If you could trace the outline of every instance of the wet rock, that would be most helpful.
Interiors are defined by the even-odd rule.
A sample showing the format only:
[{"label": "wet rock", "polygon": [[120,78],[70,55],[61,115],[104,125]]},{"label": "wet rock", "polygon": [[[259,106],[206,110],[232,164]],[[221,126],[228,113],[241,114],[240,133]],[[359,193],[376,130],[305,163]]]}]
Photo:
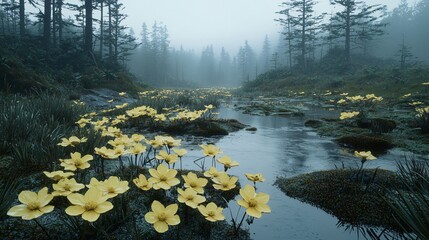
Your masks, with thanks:
[{"label": "wet rock", "polygon": [[361,128],[364,128],[371,129],[372,132],[377,133],[386,133],[390,132],[396,128],[397,126],[396,122],[393,120],[382,118],[376,118],[372,119],[359,119],[357,122],[357,126]]},{"label": "wet rock", "polygon": [[257,131],[257,128],[255,127],[250,127],[245,129],[247,131]]},{"label": "wet rock", "polygon": [[336,139],[336,142],[342,146],[352,148],[356,150],[372,151],[377,152],[383,152],[393,147],[393,144],[391,140],[380,136],[366,135],[346,135],[348,136],[343,136]]},{"label": "wet rock", "polygon": [[323,126],[323,121],[319,120],[311,119],[307,120],[306,120],[304,124],[307,127],[318,128],[322,126]]}]

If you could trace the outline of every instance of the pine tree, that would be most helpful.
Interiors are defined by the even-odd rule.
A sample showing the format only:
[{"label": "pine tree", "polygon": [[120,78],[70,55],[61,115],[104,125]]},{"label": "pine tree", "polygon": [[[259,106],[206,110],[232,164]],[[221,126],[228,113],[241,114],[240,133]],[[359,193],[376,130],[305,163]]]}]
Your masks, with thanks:
[{"label": "pine tree", "polygon": [[261,72],[265,72],[269,70],[270,68],[271,52],[271,45],[267,35],[266,35],[263,43],[262,50],[259,61],[261,67]]},{"label": "pine tree", "polygon": [[351,44],[353,40],[362,41],[370,40],[375,36],[383,35],[382,27],[386,25],[378,21],[381,19],[385,6],[379,5],[366,5],[362,2],[353,0],[331,0],[331,5],[339,5],[344,8],[342,11],[338,12],[331,18],[332,24],[332,31],[334,38],[344,38],[345,60],[349,65],[351,62]]},{"label": "pine tree", "polygon": [[316,37],[316,34],[321,28],[320,24],[322,20],[324,15],[314,16],[314,5],[317,3],[313,0],[300,0],[298,1],[293,1],[283,2],[282,5],[285,9],[277,13],[287,16],[286,20],[283,18],[277,19],[281,24],[288,27],[288,29],[293,28],[293,33],[292,31],[287,34],[290,39],[294,41],[294,48],[298,50],[300,53],[298,57],[298,62],[302,70],[307,70],[308,66],[307,54],[314,50],[313,42]]}]

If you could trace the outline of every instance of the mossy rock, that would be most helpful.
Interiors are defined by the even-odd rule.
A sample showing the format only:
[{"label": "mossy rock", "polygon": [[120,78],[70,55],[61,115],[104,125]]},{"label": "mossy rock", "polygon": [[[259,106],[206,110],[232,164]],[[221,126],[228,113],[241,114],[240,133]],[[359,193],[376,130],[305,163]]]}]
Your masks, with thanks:
[{"label": "mossy rock", "polygon": [[304,124],[307,127],[318,128],[322,126],[323,126],[323,121],[319,120],[311,119],[307,120],[306,120]]},{"label": "mossy rock", "polygon": [[203,120],[195,121],[184,124],[185,123],[163,126],[161,126],[161,129],[151,129],[154,130],[162,130],[168,133],[173,134],[189,134],[199,136],[209,137],[214,136],[223,136],[227,135],[231,132],[234,132],[243,129],[248,125],[243,124],[238,121],[234,119],[218,119],[216,120]]},{"label": "mossy rock", "polygon": [[367,128],[371,129],[372,132],[381,133],[387,133],[393,131],[397,126],[396,122],[393,120],[381,118],[375,118],[373,119],[359,119],[357,122],[357,126],[361,128]]},{"label": "mossy rock", "polygon": [[376,136],[372,135],[371,136],[365,135],[346,135],[348,136],[343,136],[336,139],[336,142],[342,146],[352,148],[356,150],[361,150],[379,152],[383,152],[393,147],[393,143],[388,139],[380,136]]},{"label": "mossy rock", "polygon": [[337,170],[322,171],[305,174],[290,178],[278,178],[275,183],[286,195],[314,205],[339,218],[340,221],[346,222],[355,226],[360,225],[367,225],[381,227],[397,231],[402,231],[402,228],[398,224],[393,217],[393,212],[383,198],[391,198],[389,191],[401,185],[395,173],[387,170],[373,169],[366,169],[361,172],[365,177],[363,183],[356,180],[356,176],[357,170],[343,169],[335,169]]}]

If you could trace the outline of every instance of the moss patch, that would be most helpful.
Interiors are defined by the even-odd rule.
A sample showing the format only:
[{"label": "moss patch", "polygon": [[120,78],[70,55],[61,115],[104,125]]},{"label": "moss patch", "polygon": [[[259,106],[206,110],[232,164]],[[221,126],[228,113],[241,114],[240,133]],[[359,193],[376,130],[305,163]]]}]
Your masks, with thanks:
[{"label": "moss patch", "polygon": [[281,177],[277,179],[276,184],[285,194],[316,206],[337,217],[342,221],[355,225],[367,225],[384,227],[392,230],[401,231],[400,227],[393,218],[393,212],[382,198],[389,198],[388,190],[401,186],[395,173],[385,170],[378,170],[373,181],[371,180],[376,170],[370,169],[363,171],[364,179],[363,184],[357,181],[355,177],[357,170],[352,170],[340,169],[338,170],[321,171],[300,175],[289,179]]},{"label": "moss patch", "polygon": [[393,147],[393,145],[391,141],[387,138],[382,137],[380,136],[358,135],[346,135],[348,136],[343,136],[336,139],[337,142],[341,145],[346,147],[350,147],[354,149],[361,150],[368,150],[376,152],[383,152]]},{"label": "moss patch", "polygon": [[243,124],[238,121],[234,119],[214,119],[212,120],[199,120],[187,123],[174,124],[165,126],[156,126],[156,128],[151,130],[160,131],[158,130],[164,131],[171,134],[189,134],[191,135],[208,137],[215,136],[224,136],[229,134],[230,132],[234,132],[245,128],[248,125]]}]

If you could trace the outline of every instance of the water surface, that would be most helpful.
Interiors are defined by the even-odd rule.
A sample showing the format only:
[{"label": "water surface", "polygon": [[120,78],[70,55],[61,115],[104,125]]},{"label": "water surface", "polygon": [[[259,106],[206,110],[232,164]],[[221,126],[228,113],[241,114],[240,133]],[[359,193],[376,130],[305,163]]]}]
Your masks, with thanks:
[{"label": "water surface", "polygon": [[[269,203],[273,213],[263,215],[261,219],[256,219],[250,227],[252,239],[287,239],[304,240],[327,239],[333,240],[354,239],[362,239],[357,232],[348,230],[344,227],[337,227],[338,219],[322,210],[287,196],[273,185],[277,176],[291,177],[300,174],[330,169],[343,165],[347,167],[357,166],[360,162],[351,152],[341,148],[330,139],[325,137],[320,137],[311,129],[304,126],[304,119],[299,117],[263,116],[256,116],[243,114],[229,108],[220,108],[220,117],[236,119],[241,122],[257,128],[256,133],[243,130],[231,134],[214,143],[221,148],[224,153],[240,163],[240,167],[231,168],[228,173],[239,176],[242,185],[250,182],[245,178],[244,173],[262,173],[266,178],[265,183],[258,183],[258,191],[268,193],[271,197]],[[365,167],[372,168],[379,167],[385,169],[395,170],[395,161],[402,159],[405,153],[398,150],[392,150],[375,161],[369,162]],[[195,145],[189,145],[185,147],[191,150],[184,161],[184,168],[197,169],[190,159],[197,159],[202,155],[199,147]],[[235,203],[231,201],[230,205],[235,213],[238,209]],[[229,215],[228,210],[224,210],[225,215]],[[209,158],[205,164],[210,164]]]}]

